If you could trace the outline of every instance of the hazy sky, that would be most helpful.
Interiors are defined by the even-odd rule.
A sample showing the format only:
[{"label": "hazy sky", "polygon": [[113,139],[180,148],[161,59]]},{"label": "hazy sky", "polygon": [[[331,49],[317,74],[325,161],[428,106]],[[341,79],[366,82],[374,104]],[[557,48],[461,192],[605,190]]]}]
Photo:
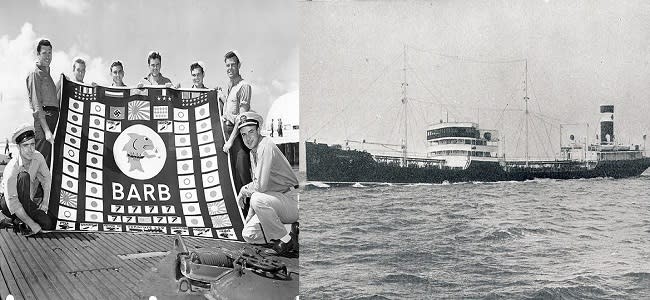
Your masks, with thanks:
[{"label": "hazy sky", "polygon": [[650,3],[642,1],[548,1],[348,1],[300,2],[301,138],[341,144],[345,138],[400,144],[403,115],[400,103],[404,45],[406,49],[409,104],[409,148],[416,152],[424,152],[427,125],[449,117],[450,121],[479,121],[483,128],[498,129],[505,138],[507,154],[523,157],[525,120],[523,116],[525,68],[524,59],[528,59],[528,78],[530,147],[532,156],[548,156],[559,151],[560,123],[582,123],[582,125],[563,125],[564,144],[569,133],[594,140],[598,124],[600,104],[615,104],[616,137],[622,142],[643,144],[642,135],[650,132],[650,67]]},{"label": "hazy sky", "polygon": [[18,123],[32,122],[25,84],[27,73],[34,68],[36,43],[42,37],[49,38],[53,44],[52,76],[56,80],[61,72],[71,75],[73,57],[80,56],[87,60],[86,82],[94,81],[100,84],[110,84],[109,67],[112,61],[119,59],[124,63],[126,85],[134,85],[148,73],[147,54],[154,49],[162,54],[162,74],[185,87],[192,87],[189,65],[198,59],[206,64],[205,84],[209,87],[224,86],[227,80],[222,56],[231,49],[238,49],[242,63],[241,74],[253,85],[252,108],[265,115],[273,101],[281,96],[298,90],[298,20],[297,7],[295,1],[218,1],[196,0],[189,1],[167,0],[148,1],[142,0],[106,1],[71,0],[26,0],[22,1],[3,1],[0,5],[0,91],[2,99],[0,105],[0,137],[4,140]]}]

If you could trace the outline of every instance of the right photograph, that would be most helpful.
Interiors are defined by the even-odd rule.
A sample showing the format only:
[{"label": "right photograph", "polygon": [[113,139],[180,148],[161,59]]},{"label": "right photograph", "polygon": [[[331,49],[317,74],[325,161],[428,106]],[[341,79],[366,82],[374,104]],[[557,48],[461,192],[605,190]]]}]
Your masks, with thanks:
[{"label": "right photograph", "polygon": [[300,1],[300,173],[304,188],[301,195],[301,299],[360,299],[499,298],[510,299],[637,299],[650,297],[650,198],[648,194],[650,158],[645,150],[650,124],[650,85],[650,5],[641,1],[545,1]]}]

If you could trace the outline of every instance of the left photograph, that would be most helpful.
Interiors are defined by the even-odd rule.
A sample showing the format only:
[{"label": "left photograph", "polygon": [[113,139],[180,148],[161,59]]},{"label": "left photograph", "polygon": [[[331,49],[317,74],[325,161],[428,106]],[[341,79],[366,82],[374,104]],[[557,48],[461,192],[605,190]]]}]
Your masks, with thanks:
[{"label": "left photograph", "polygon": [[252,1],[65,1],[36,0],[3,3],[0,15],[0,121],[0,277],[0,299],[294,299],[299,293],[298,137],[299,129],[297,6],[292,0],[269,4]]}]

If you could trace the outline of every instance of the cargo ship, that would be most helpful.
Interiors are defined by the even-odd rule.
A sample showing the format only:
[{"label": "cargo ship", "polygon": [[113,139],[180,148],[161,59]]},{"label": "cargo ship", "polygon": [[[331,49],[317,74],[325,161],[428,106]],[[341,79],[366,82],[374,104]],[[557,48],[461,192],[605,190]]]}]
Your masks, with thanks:
[{"label": "cargo ship", "polygon": [[[559,158],[543,160],[531,160],[528,154],[528,119],[526,119],[526,149],[525,158],[516,160],[506,158],[505,154],[499,155],[499,138],[498,131],[481,129],[478,123],[470,122],[443,122],[430,124],[426,130],[426,154],[418,156],[409,155],[407,151],[406,133],[401,145],[387,144],[401,148],[401,155],[385,155],[350,149],[350,142],[356,142],[362,144],[380,144],[371,142],[346,140],[344,145],[336,144],[332,145],[305,141],[307,180],[312,182],[387,183],[422,183],[520,181],[536,179],[571,179],[605,177],[620,178],[638,176],[650,167],[650,158],[644,156],[645,146],[620,144],[614,137],[614,105],[606,104],[600,106],[600,130],[595,143],[588,144],[585,136],[584,143],[577,142],[572,134],[568,145],[560,145]],[[525,95],[524,97],[526,117],[528,117],[527,68],[527,60],[526,65]],[[405,91],[408,84],[402,82],[402,103],[405,107],[409,101]],[[406,132],[406,121],[404,127]]]},{"label": "cargo ship", "polygon": [[642,148],[638,145],[623,145],[615,143],[613,127],[613,105],[601,105],[600,142],[586,146],[575,142],[561,148],[561,158],[552,160],[507,160],[504,156],[498,157],[498,144],[495,138],[497,131],[480,129],[477,123],[447,122],[431,125],[427,132],[427,157],[419,157],[374,155],[368,152],[344,148],[340,145],[331,145],[306,142],[307,176],[308,181],[333,182],[420,183],[518,181],[546,178],[553,179],[571,179],[605,177],[618,178],[638,176],[650,167],[650,158],[644,156]]}]

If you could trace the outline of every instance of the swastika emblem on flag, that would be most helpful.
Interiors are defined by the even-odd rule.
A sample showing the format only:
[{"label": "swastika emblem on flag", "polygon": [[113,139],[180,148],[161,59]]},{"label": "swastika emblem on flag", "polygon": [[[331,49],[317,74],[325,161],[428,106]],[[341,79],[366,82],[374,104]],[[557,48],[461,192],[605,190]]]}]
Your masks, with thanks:
[{"label": "swastika emblem on flag", "polygon": [[188,101],[181,98],[182,90],[153,87],[120,92],[122,97],[102,86],[92,87],[63,79],[61,107],[73,107],[61,111],[55,140],[51,198],[49,210],[56,219],[56,230],[136,232],[189,235],[223,239],[242,240],[243,223],[241,209],[237,203],[229,167],[229,158],[223,151],[224,135],[220,119],[215,90],[207,90]]}]

